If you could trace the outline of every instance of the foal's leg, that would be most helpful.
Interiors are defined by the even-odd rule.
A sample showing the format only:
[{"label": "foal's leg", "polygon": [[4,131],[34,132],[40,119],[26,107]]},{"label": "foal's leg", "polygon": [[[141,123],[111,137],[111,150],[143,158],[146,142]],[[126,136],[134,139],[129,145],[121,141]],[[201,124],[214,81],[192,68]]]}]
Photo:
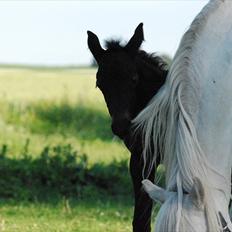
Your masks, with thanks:
[{"label": "foal's leg", "polygon": [[[133,183],[134,191],[135,206],[134,207],[133,228],[133,232],[150,232],[151,230],[151,221],[152,205],[152,201],[146,193],[142,188],[141,180],[142,181],[143,180],[142,176],[142,172],[143,164],[141,154],[139,155],[135,153],[131,153],[130,166],[130,171]],[[149,179],[153,182],[154,178],[154,171],[153,171],[148,178]]]}]

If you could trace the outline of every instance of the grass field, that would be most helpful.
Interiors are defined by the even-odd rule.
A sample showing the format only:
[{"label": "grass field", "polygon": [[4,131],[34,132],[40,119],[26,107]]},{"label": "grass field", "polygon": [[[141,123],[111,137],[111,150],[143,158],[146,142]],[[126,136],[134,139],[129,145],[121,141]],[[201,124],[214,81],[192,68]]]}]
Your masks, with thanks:
[{"label": "grass field", "polygon": [[[0,186],[0,231],[11,232],[15,231],[34,232],[41,231],[90,232],[106,231],[122,232],[131,230],[131,220],[133,207],[131,186],[127,167],[129,153],[120,141],[111,134],[110,127],[110,121],[102,95],[95,87],[95,69],[64,69],[0,67],[0,125],[1,129],[0,138],[0,144],[2,148],[0,154],[0,178],[3,182]],[[89,162],[80,161],[85,174],[90,179],[80,179],[79,175],[76,183],[81,183],[80,192],[72,190],[72,194],[63,186],[57,186],[52,182],[61,178],[65,181],[65,176],[59,177],[66,174],[65,163],[74,172],[71,161],[66,161],[74,156],[81,153]],[[41,184],[33,185],[35,173],[43,173],[43,168],[40,162],[50,162],[45,171],[53,175],[49,168],[55,169],[52,164],[59,164],[55,177],[50,178],[46,188],[42,190],[40,196],[36,195],[36,190],[40,191]],[[60,154],[44,155],[44,150],[57,146],[65,146],[69,144],[75,152],[68,153],[67,160],[62,158]],[[73,189],[73,184],[67,183],[68,189]],[[32,188],[36,197],[32,197]],[[24,180],[19,183],[18,177]],[[53,193],[60,190],[59,195]],[[92,176],[87,175],[90,170]],[[95,184],[88,184],[89,181]],[[98,183],[95,178],[99,178]],[[61,191],[59,187],[65,189]],[[116,183],[118,178],[120,182]]]},{"label": "grass field", "polygon": [[77,149],[87,153],[92,162],[96,160],[106,162],[116,159],[128,157],[128,153],[126,149],[117,142],[112,142],[112,140],[118,140],[112,136],[110,129],[110,120],[102,97],[100,91],[95,88],[95,81],[94,76],[96,71],[92,69],[18,69],[1,68],[0,71],[0,97],[1,107],[0,111],[1,115],[0,121],[2,132],[0,136],[0,142],[9,144],[12,155],[16,155],[28,137],[30,140],[30,149],[33,155],[38,153],[44,144],[71,143]]},{"label": "grass field", "polygon": [[55,205],[42,203],[19,203],[15,202],[1,203],[1,212],[0,231],[4,231],[11,232],[15,231],[34,232],[42,232],[46,231],[67,232],[75,231],[86,232],[92,231],[97,232],[105,231],[110,232],[121,231],[119,232],[130,231],[131,207],[130,205],[122,205],[121,203],[109,202],[110,201],[104,202],[101,201],[93,203],[87,201],[83,201],[80,203],[76,203],[71,206],[67,206],[63,200]]}]

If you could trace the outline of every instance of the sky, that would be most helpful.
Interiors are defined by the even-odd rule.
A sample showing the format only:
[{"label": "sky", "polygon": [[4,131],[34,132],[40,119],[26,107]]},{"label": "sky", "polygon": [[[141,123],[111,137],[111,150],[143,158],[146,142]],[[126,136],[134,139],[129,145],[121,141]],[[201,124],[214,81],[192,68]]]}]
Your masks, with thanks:
[{"label": "sky", "polygon": [[140,22],[144,22],[144,31],[145,41],[142,48],[148,52],[157,52],[174,55],[183,34],[187,29],[189,25],[197,14],[208,1],[202,0],[182,0],[124,1],[66,1],[56,0],[47,1],[43,0],[39,1],[0,1],[0,63],[15,64],[46,65],[87,65],[91,62],[92,58],[87,46],[87,35],[86,31],[90,30],[98,35],[100,41],[103,47],[105,39],[115,38],[122,39],[122,41],[128,41],[133,34],[136,27]]}]

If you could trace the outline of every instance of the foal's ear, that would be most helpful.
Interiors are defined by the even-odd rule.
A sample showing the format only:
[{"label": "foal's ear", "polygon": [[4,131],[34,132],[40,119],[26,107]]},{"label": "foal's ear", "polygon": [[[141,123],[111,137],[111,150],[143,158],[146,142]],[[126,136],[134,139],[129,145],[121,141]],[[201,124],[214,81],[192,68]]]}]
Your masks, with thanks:
[{"label": "foal's ear", "polygon": [[88,37],[88,41],[87,39],[88,45],[88,46],[90,50],[97,62],[99,62],[99,60],[102,56],[104,52],[104,50],[101,46],[98,38],[97,35],[96,35],[92,32],[91,31],[87,31]]},{"label": "foal's ear", "polygon": [[142,181],[143,187],[150,197],[152,199],[161,203],[164,203],[167,198],[171,195],[171,193],[153,184],[150,180],[146,179]]},{"label": "foal's ear", "polygon": [[143,23],[140,23],[137,27],[134,33],[134,34],[125,47],[125,49],[132,53],[135,53],[139,48],[144,40],[143,27]]},{"label": "foal's ear", "polygon": [[204,200],[205,196],[204,189],[202,183],[199,178],[194,178],[193,183],[193,185],[190,193],[190,197],[194,205],[199,208],[202,208],[204,204]]}]

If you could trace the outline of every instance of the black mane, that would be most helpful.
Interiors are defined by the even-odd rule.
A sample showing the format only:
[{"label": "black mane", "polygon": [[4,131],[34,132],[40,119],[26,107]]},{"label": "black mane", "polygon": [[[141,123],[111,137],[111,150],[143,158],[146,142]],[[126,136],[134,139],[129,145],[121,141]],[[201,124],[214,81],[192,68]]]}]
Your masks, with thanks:
[{"label": "black mane", "polygon": [[[166,71],[167,71],[168,67],[168,65],[163,59],[161,56],[156,55],[156,53],[148,53],[143,50],[138,50],[137,54],[137,58],[141,59],[145,64],[150,66],[151,67],[159,67],[161,70]],[[113,39],[105,41],[105,46],[108,52],[113,52],[125,51],[125,44],[123,44],[121,40],[118,40]]]},{"label": "black mane", "polygon": [[151,67],[155,67],[155,68],[159,67],[162,71],[167,71],[168,67],[168,65],[161,56],[156,55],[156,53],[148,53],[143,50],[139,50],[138,53],[138,58],[139,58],[143,61],[148,65]]}]

